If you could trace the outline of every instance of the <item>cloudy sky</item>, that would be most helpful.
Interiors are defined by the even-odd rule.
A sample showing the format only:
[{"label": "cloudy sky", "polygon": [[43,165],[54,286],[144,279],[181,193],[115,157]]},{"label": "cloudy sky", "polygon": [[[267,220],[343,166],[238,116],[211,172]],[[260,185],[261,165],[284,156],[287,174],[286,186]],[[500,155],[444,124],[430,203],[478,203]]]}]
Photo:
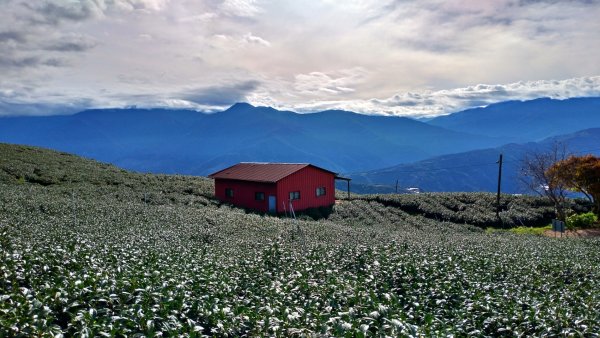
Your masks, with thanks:
[{"label": "cloudy sky", "polygon": [[505,100],[550,97],[600,96],[600,1],[520,0],[343,0],[52,0],[0,0],[0,115],[36,115],[72,113],[89,107],[172,107],[214,111],[240,101],[303,112],[340,108],[362,113],[431,116]]}]

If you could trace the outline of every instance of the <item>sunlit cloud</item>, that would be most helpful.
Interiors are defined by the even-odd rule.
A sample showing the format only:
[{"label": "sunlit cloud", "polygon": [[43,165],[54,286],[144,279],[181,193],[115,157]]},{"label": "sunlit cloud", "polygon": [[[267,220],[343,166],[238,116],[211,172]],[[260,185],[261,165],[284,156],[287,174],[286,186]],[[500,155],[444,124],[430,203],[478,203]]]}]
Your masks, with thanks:
[{"label": "sunlit cloud", "polygon": [[295,1],[229,0],[219,2],[210,0],[89,0],[82,1],[42,0],[38,1],[6,0],[0,13],[0,115],[72,113],[78,109],[127,106],[163,106],[215,111],[241,101],[304,112],[326,109],[345,109],[367,114],[387,114],[409,116],[432,116],[506,100],[552,97],[559,98],[599,95],[600,55],[600,3],[593,1],[449,1],[435,0],[413,1],[327,0],[300,2]]},{"label": "sunlit cloud", "polygon": [[246,43],[252,44],[256,44],[268,47],[271,45],[268,41],[258,36],[256,36],[251,33],[248,33],[243,36],[243,41]]},{"label": "sunlit cloud", "polygon": [[225,13],[231,15],[243,17],[252,17],[261,12],[261,10],[258,6],[256,0],[225,0],[219,8]]},{"label": "sunlit cloud", "polygon": [[[600,76],[561,80],[539,81],[522,81],[517,83],[489,85],[484,84],[447,90],[433,91],[409,92],[400,93],[388,98],[380,99],[332,101],[309,102],[292,106],[270,102],[270,104],[283,109],[289,109],[301,112],[312,112],[331,109],[342,109],[367,114],[418,117],[432,117],[452,113],[471,108],[486,106],[493,103],[511,100],[527,100],[544,97],[556,99],[565,99],[573,97],[583,97],[600,96]],[[261,104],[260,100],[257,100],[256,104]]]}]

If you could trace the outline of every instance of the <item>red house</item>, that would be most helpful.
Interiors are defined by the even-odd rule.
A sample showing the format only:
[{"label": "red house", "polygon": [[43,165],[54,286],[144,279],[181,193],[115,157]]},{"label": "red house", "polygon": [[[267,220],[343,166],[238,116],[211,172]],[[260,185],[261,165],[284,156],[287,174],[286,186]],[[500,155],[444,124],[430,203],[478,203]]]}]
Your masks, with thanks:
[{"label": "red house", "polygon": [[295,211],[324,206],[332,206],[335,202],[335,192],[334,181],[337,177],[335,173],[310,164],[274,163],[240,163],[209,175],[215,182],[215,196],[220,200],[241,207],[264,212],[278,213],[289,212],[290,202]]}]

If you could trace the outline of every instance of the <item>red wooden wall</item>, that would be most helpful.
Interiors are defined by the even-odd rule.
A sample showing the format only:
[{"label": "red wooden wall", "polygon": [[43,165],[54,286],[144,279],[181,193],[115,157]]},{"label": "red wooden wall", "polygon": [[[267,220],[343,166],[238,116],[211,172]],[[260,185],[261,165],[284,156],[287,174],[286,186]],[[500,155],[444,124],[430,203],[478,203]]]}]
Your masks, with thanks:
[{"label": "red wooden wall", "polygon": [[[240,207],[252,209],[263,212],[268,212],[268,195],[275,195],[277,191],[275,184],[271,183],[270,184],[264,183],[234,180],[216,179],[215,182],[215,196],[220,200]],[[255,200],[255,192],[264,192],[265,198],[264,200],[260,201]],[[225,188],[231,188],[234,192],[233,198],[229,198],[225,196]]]},{"label": "red wooden wall", "polygon": [[[335,204],[335,193],[334,186],[335,174],[326,172],[311,166],[308,166],[288,176],[279,181],[277,185],[277,212],[284,212],[282,201],[286,204],[285,208],[289,210],[289,192],[296,191],[300,191],[300,199],[291,201],[295,211],[322,206],[329,206]],[[316,197],[316,189],[319,187],[326,187],[326,194],[323,196]]]}]

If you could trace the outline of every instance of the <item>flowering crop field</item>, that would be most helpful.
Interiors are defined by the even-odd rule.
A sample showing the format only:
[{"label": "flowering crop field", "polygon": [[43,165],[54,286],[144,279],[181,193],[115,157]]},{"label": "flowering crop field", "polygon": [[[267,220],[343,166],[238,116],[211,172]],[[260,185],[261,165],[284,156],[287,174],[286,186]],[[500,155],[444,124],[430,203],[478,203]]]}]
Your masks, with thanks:
[{"label": "flowering crop field", "polygon": [[[439,194],[416,197],[402,196],[366,196],[341,201],[326,218],[314,221],[306,217],[299,221],[250,213],[214,202],[211,181],[202,178],[134,174],[86,160],[33,148],[0,145],[3,160],[0,170],[0,336],[195,336],[348,336],[596,336],[600,330],[600,239],[561,239],[485,232],[476,220],[488,218],[490,194]],[[548,205],[531,197],[506,197],[504,218],[526,223],[545,217]]]}]

